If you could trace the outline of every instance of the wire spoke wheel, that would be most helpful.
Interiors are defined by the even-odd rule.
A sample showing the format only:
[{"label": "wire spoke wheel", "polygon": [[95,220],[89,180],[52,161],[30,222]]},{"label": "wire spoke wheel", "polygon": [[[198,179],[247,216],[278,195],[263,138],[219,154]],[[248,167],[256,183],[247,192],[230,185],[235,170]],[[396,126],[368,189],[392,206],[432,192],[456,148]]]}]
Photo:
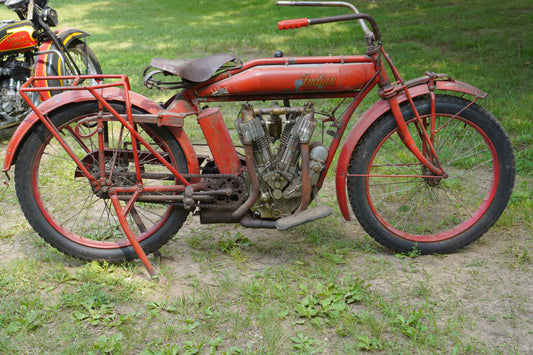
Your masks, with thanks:
[{"label": "wire spoke wheel", "polygon": [[[141,175],[143,186],[161,186],[177,184],[176,179],[162,163],[144,146],[132,140],[131,133],[113,119],[103,121],[103,134],[99,135],[97,103],[77,104],[55,115],[51,118],[58,127],[62,137],[94,178],[104,181],[103,188],[93,186],[74,161],[51,134],[42,125],[24,144],[15,171],[16,190],[21,206],[32,227],[48,242],[61,251],[82,259],[100,259],[118,261],[131,258],[136,256],[130,242],[123,232],[106,187],[137,187],[137,168]],[[152,202],[139,198],[129,210],[126,219],[136,238],[147,253],[156,250],[174,235],[187,216],[183,208],[175,204]],[[136,125],[137,130],[153,149],[179,170],[186,172],[185,158],[180,146],[165,128],[148,125]],[[132,193],[120,196],[123,209],[131,197]],[[139,165],[135,165],[133,149],[134,144],[138,151]]]},{"label": "wire spoke wheel", "polygon": [[[438,96],[432,141],[437,158],[431,158],[429,146],[421,133],[421,125],[408,105],[403,112],[407,125],[419,148],[434,162],[439,161],[448,177],[436,176],[423,166],[405,146],[392,116],[384,116],[368,131],[354,152],[349,170],[348,185],[352,207],[361,224],[371,236],[387,246],[403,251],[408,251],[415,247],[426,253],[450,252],[475,240],[488,230],[504,210],[510,197],[514,180],[514,158],[508,137],[494,117],[476,105],[468,106],[469,101],[449,96]],[[431,105],[429,98],[415,102],[425,130],[430,133]]]}]

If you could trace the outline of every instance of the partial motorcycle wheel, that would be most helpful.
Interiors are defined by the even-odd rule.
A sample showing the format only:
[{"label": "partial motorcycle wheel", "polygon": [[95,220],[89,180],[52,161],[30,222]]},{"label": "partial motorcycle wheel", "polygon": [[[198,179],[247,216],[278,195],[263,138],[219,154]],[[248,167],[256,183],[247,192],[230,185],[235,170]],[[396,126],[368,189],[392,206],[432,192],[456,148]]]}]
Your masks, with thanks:
[{"label": "partial motorcycle wheel", "polygon": [[[353,152],[348,170],[348,194],[353,211],[363,228],[378,242],[397,251],[408,252],[416,248],[424,254],[452,252],[475,241],[493,225],[503,212],[510,198],[514,184],[515,170],[513,150],[508,136],[496,118],[478,105],[454,96],[436,95],[436,117],[433,142],[438,159],[448,176],[444,178],[436,177],[415,158],[402,141],[394,118],[390,112],[381,117],[367,131]],[[402,112],[408,127],[421,151],[425,152],[419,124],[410,105],[403,105]],[[414,101],[426,130],[430,133],[431,103],[429,96]]]},{"label": "partial motorcycle wheel", "polygon": [[[102,74],[102,70],[99,61],[91,48],[82,41],[78,39],[73,39],[67,46],[66,50],[70,55],[80,72],[78,73],[72,72],[66,64],[58,56],[50,56],[47,71],[47,76],[74,75],[78,74],[83,75],[95,75]],[[69,84],[69,81],[61,80],[48,80],[48,86],[65,86]],[[58,94],[62,91],[51,91],[49,95],[53,96]],[[91,80],[91,82],[86,84],[93,85],[97,84],[96,80]]]},{"label": "partial motorcycle wheel", "polygon": [[[15,187],[21,208],[33,229],[47,242],[62,252],[83,260],[102,260],[117,262],[137,257],[131,243],[123,233],[114,208],[109,197],[105,192],[94,189],[75,163],[48,130],[41,123],[22,145],[15,169]],[[103,134],[99,135],[99,128],[97,124],[98,104],[94,102],[73,104],[50,115],[50,119],[58,128],[64,140],[94,177],[100,177],[102,160],[105,165],[105,179],[113,187],[126,187],[137,186],[135,165],[133,161],[132,142],[130,132],[114,119],[103,122]],[[141,202],[137,200],[130,208],[126,218],[140,245],[147,254],[155,251],[170,240],[182,225],[188,214],[184,207],[173,203]],[[140,135],[148,141],[149,145],[182,173],[187,173],[187,162],[179,144],[166,128],[153,125],[138,124],[136,128]],[[139,156],[143,185],[173,185],[178,183],[166,167],[143,145],[136,144]],[[124,105],[116,103],[112,106],[120,112],[124,112]],[[98,148],[103,143],[106,147],[102,153]],[[126,205],[128,197],[121,201],[122,208]]]},{"label": "partial motorcycle wheel", "polygon": [[101,66],[96,56],[91,48],[83,42],[76,39],[69,43],[67,50],[76,64],[80,70],[80,74],[88,74],[93,75],[98,74],[102,74]]}]

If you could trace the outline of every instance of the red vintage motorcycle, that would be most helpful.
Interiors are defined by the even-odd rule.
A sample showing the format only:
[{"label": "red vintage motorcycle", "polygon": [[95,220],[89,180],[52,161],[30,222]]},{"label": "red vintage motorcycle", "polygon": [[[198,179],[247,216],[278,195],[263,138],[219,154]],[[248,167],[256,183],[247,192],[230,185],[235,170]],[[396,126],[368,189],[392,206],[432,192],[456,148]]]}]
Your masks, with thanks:
[{"label": "red vintage motorcycle", "polygon": [[[58,25],[58,16],[56,11],[48,5],[48,0],[0,0],[0,3],[16,13],[20,20],[6,20],[0,22],[0,129],[11,127],[21,122],[31,109],[18,93],[19,88],[33,75],[40,76],[55,76],[69,74],[102,74],[101,67],[93,51],[87,45],[84,40],[88,33],[74,28],[65,28],[55,31],[50,28]],[[44,90],[37,93],[31,93],[32,102],[37,105],[55,93]],[[42,87],[63,85],[67,83],[62,81],[41,80],[34,83]]]},{"label": "red vintage motorcycle", "polygon": [[[286,229],[330,215],[331,207],[320,203],[319,192],[335,159],[337,200],[344,219],[351,220],[350,207],[364,229],[380,243],[395,250],[410,251],[416,248],[423,253],[449,253],[470,243],[485,233],[503,213],[512,192],[515,174],[513,150],[509,138],[499,122],[476,102],[488,94],[470,85],[433,72],[405,83],[384,49],[377,24],[370,15],[359,13],[353,5],[344,2],[278,1],[279,6],[340,6],[350,8],[354,13],[330,17],[281,21],[277,27],[284,29],[342,21],[358,20],[365,33],[367,48],[366,55],[295,57],[276,56],[243,63],[229,54],[182,60],[154,58],[144,74],[146,87],[178,90],[167,102],[159,104],[131,91],[127,76],[71,76],[72,86],[46,89],[64,92],[36,107],[27,95],[44,90],[35,85],[39,78],[29,80],[20,91],[34,111],[21,124],[8,145],[3,171],[7,172],[15,162],[15,186],[22,210],[33,228],[52,246],[79,259],[121,261],[139,256],[151,274],[155,272],[145,254],[157,251],[179,230],[190,212],[199,216],[201,223],[239,223],[245,227]],[[376,85],[381,99],[363,114],[347,134],[338,157],[336,153],[356,108]],[[244,102],[230,132],[218,107],[204,107],[210,102]],[[191,143],[184,123],[196,118],[209,149],[203,151]],[[321,112],[315,100],[341,98],[341,103],[328,112]],[[87,78],[105,81],[92,87],[76,85]],[[303,100],[303,104],[291,105],[295,100]]]}]

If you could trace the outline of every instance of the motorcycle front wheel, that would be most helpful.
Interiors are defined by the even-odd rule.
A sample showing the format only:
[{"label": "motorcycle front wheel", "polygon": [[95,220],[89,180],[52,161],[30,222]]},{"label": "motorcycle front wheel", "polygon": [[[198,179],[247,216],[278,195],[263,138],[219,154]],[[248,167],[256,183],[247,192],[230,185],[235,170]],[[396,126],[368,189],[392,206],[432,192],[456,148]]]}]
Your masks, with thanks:
[{"label": "motorcycle front wheel", "polygon": [[[94,189],[75,163],[44,125],[40,124],[22,145],[15,167],[15,187],[21,208],[33,229],[47,242],[62,252],[83,260],[103,260],[115,262],[131,259],[137,256],[130,242],[123,232],[114,208],[108,195]],[[131,133],[113,118],[103,121],[103,130],[97,123],[99,115],[98,102],[85,102],[71,105],[49,116],[68,145],[94,177],[106,180],[109,186],[120,187],[138,186],[135,173],[141,171],[143,186],[158,185],[173,185],[178,183],[175,178],[168,170],[145,146],[138,143],[132,144]],[[182,206],[170,203],[141,202],[137,199],[128,211],[126,218],[130,227],[146,254],[156,251],[176,233],[188,215]],[[149,144],[156,151],[182,173],[187,173],[186,159],[179,144],[166,128],[145,124],[138,124],[135,129]],[[134,162],[133,146],[137,148],[139,159],[139,167]],[[124,105],[112,104],[120,112],[124,112]],[[121,201],[122,208],[126,207],[127,199]]]},{"label": "motorcycle front wheel", "polygon": [[[99,62],[93,50],[84,42],[78,39],[75,39],[66,45],[66,49],[75,66],[71,69],[61,58],[56,55],[50,55],[47,60],[46,76],[77,75],[95,75],[102,74],[102,70]],[[56,86],[66,86],[70,84],[70,80],[48,80],[47,86],[53,87]],[[88,83],[84,83],[84,85],[94,85],[99,83],[93,79]],[[53,96],[63,92],[61,91],[50,91],[50,95]],[[78,73],[74,72],[76,67],[79,71]]]},{"label": "motorcycle front wheel", "polygon": [[[348,171],[347,188],[352,209],[361,225],[369,235],[382,244],[397,251],[408,252],[416,249],[424,254],[452,252],[475,241],[493,225],[503,212],[510,198],[514,184],[515,170],[513,150],[507,134],[494,116],[479,106],[459,97],[443,95],[437,95],[435,109],[435,124],[433,130],[431,124],[431,101],[429,97],[415,99],[415,105],[420,115],[422,124],[429,135],[433,132],[432,140],[438,160],[448,177],[435,176],[406,148],[399,133],[397,124],[391,113],[383,115],[367,131],[353,152]],[[422,134],[421,124],[417,119],[410,105],[403,105],[402,112],[410,132],[421,151],[430,156],[430,149]]]},{"label": "motorcycle front wheel", "polygon": [[101,66],[97,58],[92,49],[83,42],[79,40],[74,40],[67,46],[67,50],[70,55],[79,69],[81,74],[86,74],[91,75],[98,74],[102,74]]}]

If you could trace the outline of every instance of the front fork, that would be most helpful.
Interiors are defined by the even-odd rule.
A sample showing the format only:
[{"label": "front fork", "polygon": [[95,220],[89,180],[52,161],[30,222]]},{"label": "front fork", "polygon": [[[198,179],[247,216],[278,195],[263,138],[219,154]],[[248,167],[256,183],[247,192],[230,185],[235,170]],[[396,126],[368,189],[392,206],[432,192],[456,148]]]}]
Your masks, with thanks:
[{"label": "front fork", "polygon": [[[439,161],[434,147],[435,121],[435,95],[434,91],[430,90],[431,104],[431,115],[429,124],[423,121],[418,112],[407,86],[403,81],[399,73],[392,62],[381,46],[381,48],[373,53],[375,58],[381,67],[380,94],[381,98],[388,101],[392,113],[398,126],[399,134],[401,140],[426,169],[437,176],[443,178],[447,178],[448,176],[442,167]],[[422,141],[423,151],[417,146],[404,118],[396,95],[402,92],[405,94],[416,118],[418,133]],[[397,81],[395,85],[391,84],[388,78],[383,64],[381,60],[382,55],[385,58]],[[429,135],[427,128],[429,125],[430,131]],[[436,78],[430,77],[431,82]]]},{"label": "front fork", "polygon": [[[389,98],[388,101],[399,130],[399,135],[402,141],[406,146],[420,162],[426,168],[434,174],[445,179],[447,176],[439,161],[434,147],[435,117],[435,93],[431,91],[432,101],[431,115],[429,124],[423,121],[418,112],[410,96],[409,99],[416,117],[418,133],[420,135],[423,147],[422,152],[415,142],[413,137],[407,126],[403,116],[398,102],[396,96]],[[430,133],[428,134],[427,128],[429,125]],[[409,95],[406,89],[405,92]]]}]

